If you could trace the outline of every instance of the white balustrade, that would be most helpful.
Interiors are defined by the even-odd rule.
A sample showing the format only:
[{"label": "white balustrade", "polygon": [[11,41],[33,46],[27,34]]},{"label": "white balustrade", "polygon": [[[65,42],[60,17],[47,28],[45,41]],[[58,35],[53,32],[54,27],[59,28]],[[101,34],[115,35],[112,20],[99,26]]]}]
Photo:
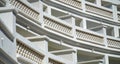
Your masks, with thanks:
[{"label": "white balustrade", "polygon": [[100,8],[90,5],[86,4],[86,10],[91,13],[98,14],[108,18],[112,19],[112,12],[104,9]]},{"label": "white balustrade", "polygon": [[22,2],[18,0],[9,0],[11,5],[12,5],[16,8],[23,13],[24,13],[28,16],[32,17],[34,19],[39,20],[39,13],[32,8],[28,6]]},{"label": "white balustrade", "polygon": [[66,24],[59,23],[59,22],[55,20],[44,16],[44,23],[46,27],[56,31],[61,32],[68,35],[71,35],[72,31],[72,28],[68,26],[64,25]]},{"label": "white balustrade", "polygon": [[108,38],[107,41],[108,42],[108,46],[118,48],[120,48],[120,41],[118,40]]},{"label": "white balustrade", "polygon": [[76,35],[78,39],[86,40],[91,41],[98,42],[99,43],[103,43],[104,39],[103,41],[103,37],[93,34],[79,30],[76,30]]},{"label": "white balustrade", "polygon": [[42,61],[44,56],[42,55],[41,55],[27,46],[20,42],[17,42],[17,54],[18,54],[28,59],[29,59],[34,62],[38,64],[42,64]]},{"label": "white balustrade", "polygon": [[82,9],[81,2],[77,0],[56,0],[58,1],[66,4],[74,7],[80,9]]}]

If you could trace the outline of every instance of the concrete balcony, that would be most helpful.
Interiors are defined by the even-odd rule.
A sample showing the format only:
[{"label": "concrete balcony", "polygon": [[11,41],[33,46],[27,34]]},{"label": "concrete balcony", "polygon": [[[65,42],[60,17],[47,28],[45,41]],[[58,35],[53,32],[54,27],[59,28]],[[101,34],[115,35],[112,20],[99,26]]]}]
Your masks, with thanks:
[{"label": "concrete balcony", "polygon": [[39,17],[40,13],[39,15],[38,9],[37,11],[31,4],[30,6],[30,3],[24,1],[18,0],[20,1],[16,0],[9,0],[11,5],[15,7],[15,9],[17,9],[19,13],[23,15],[24,16],[25,16],[30,19],[32,19],[36,21],[37,21],[38,24],[40,18]]},{"label": "concrete balcony", "polygon": [[81,2],[82,1],[76,0],[56,0],[58,1],[66,4],[76,8],[78,9],[82,9]]},{"label": "concrete balcony", "polygon": [[109,47],[116,48],[120,48],[120,42],[119,38],[115,38],[109,37],[107,39],[108,45]]},{"label": "concrete balcony", "polygon": [[102,7],[99,7],[96,5],[86,2],[86,6],[85,4],[86,8],[86,10],[87,12],[95,14],[106,17],[106,18],[113,19],[113,15],[112,10]]},{"label": "concrete balcony", "polygon": [[43,62],[44,54],[37,49],[33,46],[32,45],[29,41],[22,37],[21,35],[17,34],[17,43],[16,41],[17,47],[16,52],[18,61],[21,63],[27,63],[34,64],[32,63],[37,64],[41,64]]},{"label": "concrete balcony", "polygon": [[[68,35],[68,36],[73,36],[71,35],[72,34],[72,27],[69,25],[68,24],[63,24],[63,22],[61,22],[62,21],[54,17],[51,17],[51,18],[50,17],[46,15],[46,16],[44,16],[44,23],[46,28],[46,27],[53,30],[53,31],[56,31],[63,34]],[[56,20],[55,20],[56,19]]]},{"label": "concrete balcony", "polygon": [[95,43],[102,44],[104,44],[104,37],[100,35],[99,35],[87,30],[87,32],[84,28],[84,30],[82,29],[78,29],[80,28],[76,29],[76,35],[78,40],[91,41]]},{"label": "concrete balcony", "polygon": [[[57,0],[58,2],[61,2],[69,6],[72,6],[74,8],[80,9],[83,10],[83,8],[85,9],[86,12],[95,14],[95,15],[100,15],[100,16],[106,17],[106,18],[113,19],[113,11],[111,9],[106,8],[102,6],[98,6],[97,4],[94,4],[86,1],[84,3],[81,1],[80,0]],[[84,4],[84,5],[81,5]],[[84,7],[85,6],[85,7]]]}]

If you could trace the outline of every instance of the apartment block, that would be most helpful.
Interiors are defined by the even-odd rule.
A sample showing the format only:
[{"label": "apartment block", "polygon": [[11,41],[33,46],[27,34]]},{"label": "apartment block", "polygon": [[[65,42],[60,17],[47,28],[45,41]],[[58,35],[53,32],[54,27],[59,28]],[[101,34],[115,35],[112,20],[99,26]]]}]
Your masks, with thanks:
[{"label": "apartment block", "polygon": [[120,0],[0,0],[0,64],[120,64]]}]

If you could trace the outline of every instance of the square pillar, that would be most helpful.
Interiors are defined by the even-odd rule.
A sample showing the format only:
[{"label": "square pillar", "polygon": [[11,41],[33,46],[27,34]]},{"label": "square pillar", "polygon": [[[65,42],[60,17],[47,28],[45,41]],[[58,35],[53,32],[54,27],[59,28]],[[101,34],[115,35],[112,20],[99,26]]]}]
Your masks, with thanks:
[{"label": "square pillar", "polygon": [[80,0],[81,2],[82,8],[85,13],[86,9],[85,0]]},{"label": "square pillar", "polygon": [[108,47],[107,38],[106,30],[107,26],[103,25],[103,29],[104,41],[105,47]]},{"label": "square pillar", "polygon": [[71,17],[72,23],[72,34],[74,38],[75,40],[76,38],[76,33],[75,22],[75,18],[73,17]]},{"label": "square pillar", "polygon": [[82,23],[83,23],[82,26],[84,29],[87,29],[87,23],[86,18],[83,18]]},{"label": "square pillar", "polygon": [[116,26],[114,26],[114,35],[117,39],[118,38],[120,33],[119,32],[119,28]]},{"label": "square pillar", "polygon": [[105,53],[104,60],[104,64],[109,64],[109,56],[106,54]]},{"label": "square pillar", "polygon": [[101,6],[102,2],[101,4],[101,0],[96,0],[96,4],[99,6]]},{"label": "square pillar", "polygon": [[113,17],[114,21],[118,21],[117,9],[117,6],[116,5],[112,5],[112,11],[113,9],[112,13],[113,11]]}]

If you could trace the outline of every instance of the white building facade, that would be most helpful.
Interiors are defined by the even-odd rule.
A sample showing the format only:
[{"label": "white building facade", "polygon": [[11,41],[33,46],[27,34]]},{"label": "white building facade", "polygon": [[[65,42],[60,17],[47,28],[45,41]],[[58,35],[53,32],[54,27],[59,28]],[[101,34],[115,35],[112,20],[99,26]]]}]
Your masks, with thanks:
[{"label": "white building facade", "polygon": [[120,0],[0,0],[0,64],[120,64]]}]

